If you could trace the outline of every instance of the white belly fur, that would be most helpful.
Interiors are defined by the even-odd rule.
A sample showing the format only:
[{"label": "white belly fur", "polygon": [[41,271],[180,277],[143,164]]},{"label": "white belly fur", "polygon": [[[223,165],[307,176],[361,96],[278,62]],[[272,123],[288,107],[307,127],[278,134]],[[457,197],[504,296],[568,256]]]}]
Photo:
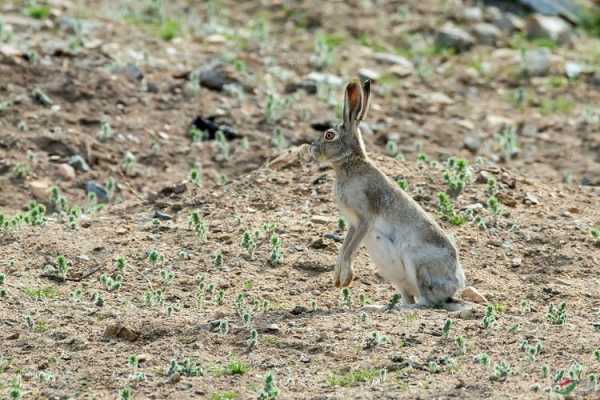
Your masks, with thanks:
[{"label": "white belly fur", "polygon": [[365,237],[364,242],[368,253],[371,259],[376,266],[379,273],[387,280],[412,295],[418,295],[415,272],[411,265],[406,265],[407,261],[406,257],[409,253],[410,239],[410,232],[404,232],[400,226],[390,224],[382,218],[378,217],[375,221],[372,227]]}]

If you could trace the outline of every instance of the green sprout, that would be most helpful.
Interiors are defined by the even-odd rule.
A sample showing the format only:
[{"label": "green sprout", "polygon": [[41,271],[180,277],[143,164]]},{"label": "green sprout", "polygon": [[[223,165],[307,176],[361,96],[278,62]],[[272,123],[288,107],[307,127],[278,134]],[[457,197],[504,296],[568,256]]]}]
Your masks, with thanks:
[{"label": "green sprout", "polygon": [[351,290],[347,287],[344,287],[341,291],[341,304],[346,307],[350,309],[352,306]]},{"label": "green sprout", "polygon": [[241,243],[241,247],[247,252],[251,260],[253,258],[257,245],[255,239],[254,240],[255,235],[254,235],[249,231],[245,231],[243,235]]},{"label": "green sprout", "polygon": [[383,335],[376,331],[373,331],[367,338],[364,347],[365,350],[370,349],[383,344],[389,343],[389,340],[387,336]]},{"label": "green sprout", "polygon": [[385,311],[389,311],[388,312],[393,310],[400,304],[402,297],[400,293],[395,293],[385,307]]},{"label": "green sprout", "polygon": [[554,325],[564,325],[567,319],[566,304],[565,302],[561,302],[557,308],[554,304],[550,304],[549,309],[547,314],[547,318],[550,323]]},{"label": "green sprout", "polygon": [[491,360],[490,356],[486,353],[481,353],[477,355],[476,355],[474,359],[476,363],[480,364],[487,367],[488,366],[490,365]]},{"label": "green sprout", "polygon": [[208,234],[209,229],[208,224],[201,216],[198,211],[195,211],[190,214],[189,223],[190,226],[195,233],[199,241],[202,242],[206,241]]},{"label": "green sprout", "polygon": [[443,219],[454,225],[461,225],[465,223],[467,219],[464,215],[456,212],[454,206],[447,193],[443,192],[438,192],[438,209]]},{"label": "green sprout", "polygon": [[275,400],[279,394],[279,390],[276,385],[274,379],[273,375],[270,371],[265,377],[264,387],[258,394],[258,400]]},{"label": "green sprout", "polygon": [[443,176],[444,180],[448,186],[448,193],[455,198],[463,191],[466,185],[472,182],[473,176],[473,171],[466,159],[450,157],[447,161]]},{"label": "green sprout", "polygon": [[485,329],[487,329],[495,325],[497,319],[496,316],[496,310],[494,306],[490,304],[489,303],[486,307],[483,319],[482,318],[482,323]]},{"label": "green sprout", "polygon": [[276,265],[280,264],[283,260],[282,239],[275,233],[273,233],[270,238],[271,248],[270,257],[270,261],[272,265]]},{"label": "green sprout", "polygon": [[224,261],[224,257],[222,251],[223,250],[217,250],[213,256],[212,259],[213,267],[216,269],[220,269],[223,267]]},{"label": "green sprout", "polygon": [[177,374],[188,377],[204,376],[204,372],[203,368],[194,361],[186,357],[180,364],[176,359],[172,359],[169,365],[167,372],[167,376],[171,376]]},{"label": "green sprout", "polygon": [[448,338],[449,336],[449,334],[453,325],[453,321],[451,319],[447,319],[444,325],[442,330],[442,334],[444,338]]}]

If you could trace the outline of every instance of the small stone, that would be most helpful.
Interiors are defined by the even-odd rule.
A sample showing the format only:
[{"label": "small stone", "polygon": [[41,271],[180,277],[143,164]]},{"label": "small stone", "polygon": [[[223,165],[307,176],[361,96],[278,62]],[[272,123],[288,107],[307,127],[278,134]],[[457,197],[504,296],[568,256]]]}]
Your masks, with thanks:
[{"label": "small stone", "polygon": [[311,222],[317,224],[322,225],[326,225],[334,221],[329,217],[317,215],[313,215],[311,218]]},{"label": "small stone", "polygon": [[473,34],[479,41],[481,43],[486,45],[495,46],[497,41],[501,35],[501,31],[494,25],[487,23],[477,23],[472,29]]},{"label": "small stone", "polygon": [[400,65],[407,68],[414,68],[413,63],[404,57],[389,53],[376,53],[372,56],[376,61],[381,63],[395,65]]},{"label": "small stone", "polygon": [[583,71],[583,69],[581,65],[577,63],[573,62],[567,62],[565,65],[565,72],[566,76],[570,79],[576,79],[580,76]]},{"label": "small stone", "polygon": [[481,8],[477,7],[468,7],[463,10],[462,14],[462,18],[466,21],[471,22],[478,22],[482,21],[483,17],[483,14]]},{"label": "small stone", "polygon": [[311,358],[305,354],[301,354],[300,359],[301,362],[304,363],[309,363],[311,360]]},{"label": "small stone", "polygon": [[361,80],[371,80],[376,81],[380,78],[381,74],[378,72],[368,68],[363,68],[358,71],[358,75]]},{"label": "small stone", "polygon": [[277,324],[272,323],[272,324],[267,325],[263,331],[263,333],[272,334],[276,334],[280,333],[281,329],[280,328]]},{"label": "small stone", "polygon": [[389,68],[387,72],[397,76],[398,77],[403,78],[412,75],[414,72],[414,67],[411,66],[409,67],[402,65],[398,64],[393,66]]},{"label": "small stone", "polygon": [[523,63],[523,70],[530,76],[543,76],[547,75],[550,71],[551,67],[551,51],[547,48],[535,48],[537,49],[530,50],[525,53]]},{"label": "small stone", "polygon": [[69,160],[69,164],[78,171],[83,172],[87,172],[91,171],[89,166],[83,157],[79,155],[72,155]]},{"label": "small stone", "polygon": [[525,203],[528,204],[536,205],[540,203],[539,199],[534,194],[530,193],[526,193],[525,196]]},{"label": "small stone", "polygon": [[323,249],[327,247],[327,245],[323,240],[323,238],[318,238],[314,240],[313,240],[309,246],[310,248],[315,249]]},{"label": "small stone", "polygon": [[480,137],[475,135],[468,135],[464,137],[464,147],[473,153],[477,153],[481,147],[482,141]]},{"label": "small stone", "polygon": [[103,186],[98,184],[94,181],[87,181],[85,184],[85,189],[87,194],[91,193],[95,193],[96,197],[99,202],[108,202],[109,198],[108,197],[108,192]]},{"label": "small stone", "polygon": [[33,197],[40,201],[45,202],[49,200],[51,183],[46,180],[37,180],[29,182],[29,187],[32,193]]},{"label": "small stone", "polygon": [[62,163],[58,165],[57,170],[58,175],[64,179],[68,181],[73,181],[76,177],[76,176],[74,168],[70,166],[71,165],[64,163]]},{"label": "small stone", "polygon": [[438,105],[450,105],[454,103],[454,101],[449,97],[445,94],[440,92],[434,92],[426,95],[426,97],[427,101],[431,104]]},{"label": "small stone", "polygon": [[462,292],[461,297],[465,300],[480,304],[484,304],[487,303],[487,299],[477,291],[474,287],[470,286],[469,286],[462,290]]},{"label": "small stone", "polygon": [[144,76],[143,72],[139,68],[138,66],[132,63],[129,63],[123,66],[118,66],[112,69],[113,73],[126,76],[129,79],[133,81],[139,81],[143,80]]},{"label": "small stone", "polygon": [[126,340],[132,342],[138,339],[140,335],[140,333],[134,330],[119,323],[112,325],[110,325],[105,329],[104,336],[108,338],[113,338]]},{"label": "small stone", "polygon": [[155,210],[154,215],[153,213],[153,218],[164,221],[171,220],[172,218],[173,217],[159,210]]},{"label": "small stone", "polygon": [[469,320],[473,320],[478,318],[478,317],[473,308],[469,308],[462,310],[448,313],[449,317],[457,319]]},{"label": "small stone", "polygon": [[522,258],[520,257],[514,257],[511,261],[512,268],[513,267],[520,267],[522,264]]},{"label": "small stone", "polygon": [[451,23],[446,23],[437,33],[435,41],[437,46],[444,48],[450,48],[455,50],[458,52],[468,51],[475,43],[474,37],[464,30]]},{"label": "small stone", "polygon": [[566,21],[559,17],[542,15],[538,14],[534,14],[529,16],[526,23],[527,36],[531,39],[540,38],[545,38],[550,39],[560,44],[566,44],[570,42],[571,38],[571,27]]},{"label": "small stone", "polygon": [[344,82],[342,78],[338,76],[330,74],[317,72],[311,72],[306,78],[307,80],[315,82],[317,84],[325,84],[331,86],[341,86]]}]

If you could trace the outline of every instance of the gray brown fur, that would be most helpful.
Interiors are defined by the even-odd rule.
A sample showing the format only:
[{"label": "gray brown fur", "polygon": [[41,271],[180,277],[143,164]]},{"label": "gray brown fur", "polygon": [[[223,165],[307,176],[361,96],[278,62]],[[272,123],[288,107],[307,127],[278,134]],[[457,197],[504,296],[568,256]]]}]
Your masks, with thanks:
[{"label": "gray brown fur", "polygon": [[458,252],[455,246],[437,223],[409,196],[376,167],[366,154],[358,124],[366,116],[370,97],[370,82],[362,83],[352,82],[347,85],[344,106],[344,121],[335,128],[324,133],[311,145],[311,152],[317,159],[330,162],[336,172],[336,199],[341,212],[349,222],[349,230],[337,259],[335,271],[335,286],[349,286],[353,278],[352,259],[363,240],[367,242],[367,248],[376,265],[398,288],[406,305],[418,302],[418,306],[449,306],[453,295],[464,286],[464,273],[458,259]]}]

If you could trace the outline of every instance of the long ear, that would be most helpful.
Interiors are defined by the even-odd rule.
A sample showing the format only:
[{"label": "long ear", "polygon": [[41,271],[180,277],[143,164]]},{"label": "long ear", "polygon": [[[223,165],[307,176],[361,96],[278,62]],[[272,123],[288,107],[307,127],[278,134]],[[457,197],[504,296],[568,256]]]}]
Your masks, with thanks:
[{"label": "long ear", "polygon": [[362,85],[363,97],[362,107],[359,117],[358,115],[358,120],[361,121],[365,119],[369,108],[370,103],[371,85],[371,81],[369,80],[365,80]]},{"label": "long ear", "polygon": [[357,122],[359,115],[361,114],[363,101],[363,95],[361,86],[359,82],[353,81],[346,86],[343,115],[344,117],[344,127],[350,127]]}]

